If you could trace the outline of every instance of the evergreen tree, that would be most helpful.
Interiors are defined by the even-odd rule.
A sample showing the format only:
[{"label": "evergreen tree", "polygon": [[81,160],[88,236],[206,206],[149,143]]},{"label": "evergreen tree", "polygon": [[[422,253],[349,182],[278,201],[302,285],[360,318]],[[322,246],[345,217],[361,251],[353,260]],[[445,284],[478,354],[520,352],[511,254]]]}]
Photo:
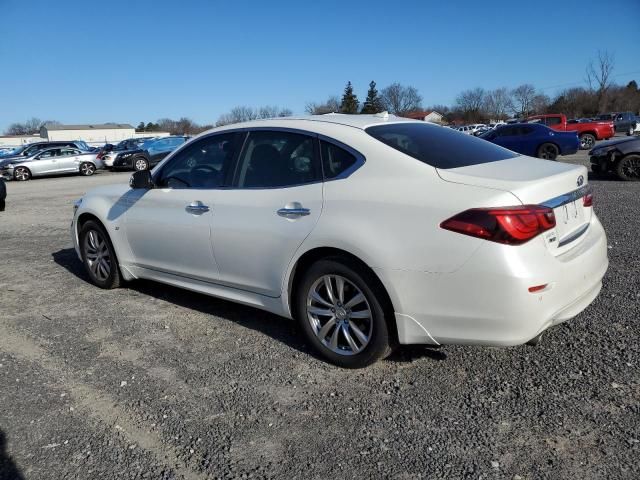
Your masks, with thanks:
[{"label": "evergreen tree", "polygon": [[141,132],[145,130],[145,126],[144,122],[140,122],[136,128],[135,130],[139,132]]},{"label": "evergreen tree", "polygon": [[340,106],[340,112],[348,114],[357,114],[358,112],[359,102],[356,95],[354,94],[352,85],[350,81],[346,85]]},{"label": "evergreen tree", "polygon": [[369,89],[362,109],[360,113],[365,114],[373,114],[381,112],[384,110],[382,103],[377,90],[375,81],[371,81],[369,85]]}]

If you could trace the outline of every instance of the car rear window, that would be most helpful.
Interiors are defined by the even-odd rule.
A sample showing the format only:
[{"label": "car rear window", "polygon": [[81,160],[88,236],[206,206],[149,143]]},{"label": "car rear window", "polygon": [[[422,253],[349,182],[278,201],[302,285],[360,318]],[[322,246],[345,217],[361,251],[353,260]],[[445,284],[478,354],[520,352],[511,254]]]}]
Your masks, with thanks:
[{"label": "car rear window", "polygon": [[462,134],[451,129],[425,123],[406,122],[394,124],[373,126],[364,130],[371,136],[393,148],[434,167],[444,169],[455,168],[497,161],[516,157],[518,154],[487,141],[470,135]]}]

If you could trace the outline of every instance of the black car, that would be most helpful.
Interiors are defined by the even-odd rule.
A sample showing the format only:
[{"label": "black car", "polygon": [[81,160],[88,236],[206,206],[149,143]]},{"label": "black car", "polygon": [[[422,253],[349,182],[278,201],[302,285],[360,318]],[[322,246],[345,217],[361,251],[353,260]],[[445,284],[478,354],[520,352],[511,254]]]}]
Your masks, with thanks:
[{"label": "black car", "polygon": [[601,143],[589,152],[592,172],[599,173],[614,172],[621,180],[634,181],[640,181],[640,137],[634,137],[632,138],[622,138]]},{"label": "black car", "polygon": [[14,160],[26,157],[30,157],[39,151],[50,148],[63,147],[70,147],[87,152],[95,151],[95,149],[79,139],[74,141],[58,141],[38,142],[26,144],[14,150],[10,153],[2,156],[0,156],[0,162],[4,162],[8,160],[14,161]]},{"label": "black car", "polygon": [[602,121],[613,121],[615,130],[618,133],[625,133],[629,136],[633,135],[636,127],[637,121],[635,114],[632,112],[618,112],[616,113],[611,113],[599,115],[595,120]]},{"label": "black car", "polygon": [[167,156],[167,155],[186,142],[191,137],[185,136],[169,136],[151,140],[136,148],[126,150],[118,151],[114,148],[112,152],[104,155],[103,160],[107,168],[122,169],[147,170],[154,166]]}]

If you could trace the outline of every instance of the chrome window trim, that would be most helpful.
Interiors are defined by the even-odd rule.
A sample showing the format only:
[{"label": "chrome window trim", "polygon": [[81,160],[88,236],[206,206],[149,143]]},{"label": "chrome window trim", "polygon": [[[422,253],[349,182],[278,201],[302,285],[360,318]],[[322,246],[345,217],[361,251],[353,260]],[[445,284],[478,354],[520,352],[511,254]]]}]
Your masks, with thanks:
[{"label": "chrome window trim", "polygon": [[541,205],[550,208],[554,209],[577,200],[592,192],[592,187],[588,184],[573,191],[553,198],[545,201],[541,203]]}]

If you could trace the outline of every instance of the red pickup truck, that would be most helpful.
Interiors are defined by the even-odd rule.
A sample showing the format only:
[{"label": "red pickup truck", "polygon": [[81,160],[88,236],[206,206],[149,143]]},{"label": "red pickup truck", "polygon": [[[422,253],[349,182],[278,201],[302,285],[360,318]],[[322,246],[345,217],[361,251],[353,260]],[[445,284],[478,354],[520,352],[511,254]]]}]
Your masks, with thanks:
[{"label": "red pickup truck", "polygon": [[541,123],[557,131],[576,131],[580,140],[580,149],[587,150],[591,148],[595,145],[596,140],[605,140],[613,137],[615,133],[614,124],[612,121],[596,121],[581,123],[568,123],[566,115],[560,114],[547,114],[528,117],[526,123]]}]

